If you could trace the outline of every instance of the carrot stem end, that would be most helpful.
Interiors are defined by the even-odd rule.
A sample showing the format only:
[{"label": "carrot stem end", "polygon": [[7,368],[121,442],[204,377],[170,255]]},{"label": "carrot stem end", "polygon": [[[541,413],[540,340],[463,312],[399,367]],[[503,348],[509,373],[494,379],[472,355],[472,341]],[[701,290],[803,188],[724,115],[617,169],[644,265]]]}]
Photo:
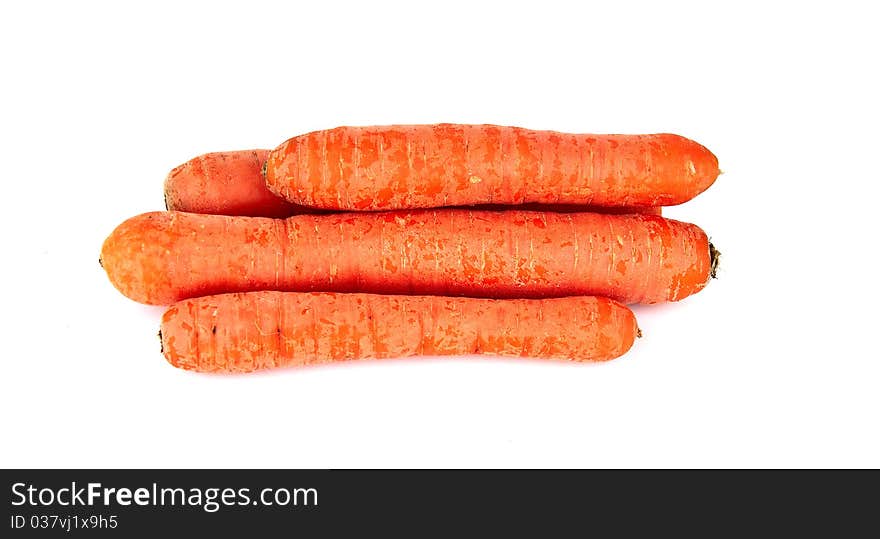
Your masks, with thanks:
[{"label": "carrot stem end", "polygon": [[717,278],[717,272],[721,255],[720,251],[717,250],[713,244],[709,241],[710,261],[710,268],[711,266],[710,275],[712,279]]}]

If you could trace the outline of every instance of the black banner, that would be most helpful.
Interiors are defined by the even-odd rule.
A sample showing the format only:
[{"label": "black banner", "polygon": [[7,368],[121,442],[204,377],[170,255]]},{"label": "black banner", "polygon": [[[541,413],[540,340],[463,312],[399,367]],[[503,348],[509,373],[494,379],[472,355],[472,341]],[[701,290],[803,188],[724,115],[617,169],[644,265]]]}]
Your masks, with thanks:
[{"label": "black banner", "polygon": [[831,507],[830,501],[842,501],[854,482],[861,483],[868,496],[848,496],[847,516],[864,518],[875,510],[876,474],[817,472],[687,472],[433,470],[6,470],[2,471],[5,510],[2,537],[92,535],[129,537],[146,533],[246,533],[250,536],[333,535],[356,532],[418,534],[441,531],[462,534],[533,530],[546,534],[568,534],[579,526],[585,531],[611,527],[618,533],[636,533],[649,524],[653,529],[680,530],[701,522],[712,522],[714,527],[757,531],[742,524],[758,519],[764,522],[764,532],[771,521],[781,518],[800,523],[818,518]]}]

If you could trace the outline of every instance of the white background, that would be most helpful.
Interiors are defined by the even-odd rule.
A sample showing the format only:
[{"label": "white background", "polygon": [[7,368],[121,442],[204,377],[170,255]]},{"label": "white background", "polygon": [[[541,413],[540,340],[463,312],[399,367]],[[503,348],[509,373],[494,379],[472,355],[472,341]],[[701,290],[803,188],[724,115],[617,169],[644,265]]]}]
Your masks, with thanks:
[{"label": "white background", "polygon": [[[219,3],[19,2],[0,7],[3,262],[0,467],[877,467],[880,463],[880,356],[877,345],[877,277],[878,103],[876,18],[863,2],[648,3],[444,2],[425,8],[416,3],[347,5],[241,2],[235,6]],[[162,209],[162,181],[171,167],[206,151],[270,147],[295,134],[342,125],[437,122],[495,123],[574,132],[674,132],[699,140],[718,155],[724,173],[706,194],[665,214],[702,225],[723,253],[721,273],[704,292],[676,304],[635,309],[645,335],[623,359],[597,366],[510,360],[393,360],[226,377],[193,374],[170,367],[160,354],[156,333],[162,308],[140,306],[117,293],[97,263],[101,242],[121,220],[144,211]]]}]

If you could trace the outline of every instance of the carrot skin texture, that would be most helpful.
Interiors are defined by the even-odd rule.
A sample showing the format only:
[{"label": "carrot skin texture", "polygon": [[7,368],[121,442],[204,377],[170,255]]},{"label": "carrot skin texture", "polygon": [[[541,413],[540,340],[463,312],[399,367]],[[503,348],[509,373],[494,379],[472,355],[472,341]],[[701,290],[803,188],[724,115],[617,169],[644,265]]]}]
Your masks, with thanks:
[{"label": "carrot skin texture", "polygon": [[162,317],[161,334],[163,355],[175,367],[202,372],[241,372],[357,359],[468,355],[472,354],[580,361],[605,361],[621,356],[631,347],[638,330],[633,313],[623,305],[602,297],[500,300],[447,297],[262,291],[209,296],[185,300],[170,307]]},{"label": "carrot skin texture", "polygon": [[393,294],[445,295],[503,298],[536,298],[591,295],[605,296],[626,303],[653,303],[679,300],[701,290],[709,279],[711,260],[707,235],[697,226],[652,215],[571,214],[519,211],[494,212],[444,209],[369,213],[300,215],[284,219],[206,215],[178,212],[152,212],[131,218],[117,227],[104,243],[100,260],[112,283],[126,296],[141,303],[167,305],[183,299],[212,294],[261,290],[357,292]]},{"label": "carrot skin texture", "polygon": [[[174,168],[166,178],[164,186],[166,209],[207,214],[282,218],[304,213],[321,213],[321,210],[292,204],[269,190],[262,172],[270,150],[241,150],[203,154]],[[518,209],[565,212],[592,211],[603,213],[649,213],[660,214],[660,208],[597,207],[573,205],[532,204],[524,205]],[[502,205],[486,205],[480,209],[504,210],[510,207]]]},{"label": "carrot skin texture", "polygon": [[514,207],[502,205],[492,205],[488,204],[471,206],[465,209],[480,210],[507,211],[512,209],[539,212],[543,211],[559,213],[582,213],[587,212],[617,215],[637,213],[638,214],[662,215],[662,207],[613,206],[608,207],[598,206],[590,206],[570,204],[542,204],[526,203]]},{"label": "carrot skin texture", "polygon": [[674,134],[631,135],[572,134],[492,125],[437,124],[364,127],[340,127],[293,137],[269,153],[265,179],[269,189],[293,203],[333,210],[387,210],[488,204],[517,205],[525,203],[606,206],[666,206],[684,203],[708,188],[719,175],[717,158],[707,149],[694,141]]},{"label": "carrot skin texture", "polygon": [[248,150],[207,153],[194,158],[174,168],[168,175],[164,184],[166,209],[199,213],[270,217],[285,217],[304,212],[304,208],[290,203],[274,194],[266,187],[262,172],[269,150]]}]

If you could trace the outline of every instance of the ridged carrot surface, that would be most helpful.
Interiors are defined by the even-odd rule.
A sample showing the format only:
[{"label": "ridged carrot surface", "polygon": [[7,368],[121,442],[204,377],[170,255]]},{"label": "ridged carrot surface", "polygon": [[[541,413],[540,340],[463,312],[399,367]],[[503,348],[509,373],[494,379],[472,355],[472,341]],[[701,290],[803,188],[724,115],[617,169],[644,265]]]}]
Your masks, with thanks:
[{"label": "ridged carrot surface", "polygon": [[289,139],[269,153],[265,179],[270,190],[297,204],[335,210],[383,210],[483,204],[515,205],[525,203],[594,205],[599,206],[664,206],[684,203],[711,186],[719,173],[717,159],[709,150],[692,140],[673,134],[632,135],[571,134],[491,125],[438,124],[365,127],[344,127],[314,132]]},{"label": "ridged carrot surface", "polygon": [[301,215],[283,219],[205,215],[177,212],[153,212],[134,217],[119,225],[105,241],[100,259],[111,281],[125,295],[144,304],[169,304],[187,298],[218,293],[260,290],[359,292],[400,294],[453,295],[502,298],[601,295],[627,303],[650,303],[678,300],[703,289],[710,275],[713,260],[706,234],[698,226],[651,215],[568,214],[520,211],[417,210],[396,212]]},{"label": "ridged carrot surface", "polygon": [[369,358],[391,358],[426,355],[439,356],[476,354],[586,361],[610,360],[623,354],[630,348],[638,330],[632,312],[625,306],[605,298],[582,297],[536,300],[501,300],[424,296],[408,296],[265,291],[211,296],[185,300],[170,307],[163,316],[160,334],[164,356],[175,367],[204,372],[246,372],[270,368]]},{"label": "ridged carrot surface", "polygon": [[[542,212],[571,213],[575,213],[590,212],[617,215],[630,214],[637,214],[662,215],[662,207],[607,206],[597,206],[566,204],[548,204],[526,203],[514,207],[518,210]],[[513,209],[511,206],[486,204],[464,207],[464,209],[481,210],[506,211]]]},{"label": "ridged carrot surface", "polygon": [[266,186],[262,172],[269,150],[256,150],[216,152],[201,155],[174,168],[168,175],[164,184],[166,209],[199,213],[271,217],[285,217],[302,212],[302,208],[288,202],[272,193]]},{"label": "ridged carrot surface", "polygon": [[[295,205],[271,192],[266,185],[262,170],[270,150],[242,150],[204,154],[174,168],[169,174],[165,182],[166,209],[197,213],[267,217],[286,217],[303,213],[316,213],[320,210]],[[536,211],[575,212],[592,211],[603,213],[649,213],[661,215],[661,207],[605,207],[557,204],[526,204],[518,208]],[[481,209],[510,209],[506,206],[486,205]]]}]

